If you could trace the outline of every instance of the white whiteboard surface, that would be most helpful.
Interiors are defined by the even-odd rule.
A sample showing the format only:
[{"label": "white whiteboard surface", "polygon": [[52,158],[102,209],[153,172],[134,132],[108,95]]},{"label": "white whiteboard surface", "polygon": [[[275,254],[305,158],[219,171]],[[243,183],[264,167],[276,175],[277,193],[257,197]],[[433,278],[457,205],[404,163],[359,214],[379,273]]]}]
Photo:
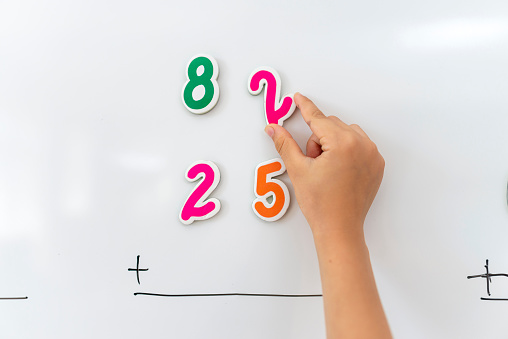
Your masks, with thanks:
[{"label": "white whiteboard surface", "polygon": [[[396,338],[505,338],[507,329],[508,302],[480,301],[486,296],[485,279],[465,279],[468,275],[484,273],[483,264],[489,258],[491,271],[508,273],[508,212],[506,202],[508,161],[508,5],[507,1],[366,1],[329,2],[147,1],[5,1],[0,4],[0,297],[29,296],[27,300],[0,300],[1,338],[325,338],[322,299],[243,297],[166,298],[132,295],[139,291],[172,294],[199,293],[321,293],[320,281],[312,235],[298,207],[287,174],[280,177],[288,186],[293,200],[286,215],[275,223],[266,223],[252,212],[254,169],[258,163],[278,156],[265,133],[262,98],[248,94],[247,78],[259,66],[272,66],[282,77],[282,94],[298,91],[309,96],[325,113],[338,115],[347,123],[359,123],[377,144],[386,161],[385,179],[366,222],[366,234],[379,290],[393,332]],[[215,161],[221,171],[221,182],[211,196],[221,199],[222,209],[214,218],[185,226],[178,221],[178,212],[194,185],[184,179],[187,166],[199,159]],[[185,109],[180,99],[187,61],[197,53],[211,54],[219,63],[220,98],[216,107],[206,115],[193,115]],[[310,133],[298,111],[283,124],[303,148]],[[492,296],[508,298],[508,279],[493,278]],[[136,255],[149,271],[140,272],[140,285],[129,268],[136,267]]]}]

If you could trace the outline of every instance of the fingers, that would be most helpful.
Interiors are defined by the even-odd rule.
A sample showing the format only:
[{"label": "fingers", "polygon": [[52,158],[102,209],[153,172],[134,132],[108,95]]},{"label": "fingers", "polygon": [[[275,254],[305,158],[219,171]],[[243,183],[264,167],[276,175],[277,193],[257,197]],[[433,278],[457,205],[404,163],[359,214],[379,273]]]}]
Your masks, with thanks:
[{"label": "fingers", "polygon": [[349,127],[362,136],[368,138],[370,141],[370,138],[368,136],[359,125],[355,124],[353,124],[349,125]]},{"label": "fingers", "polygon": [[307,143],[306,150],[306,156],[308,157],[315,158],[322,154],[322,149],[320,144],[319,142],[319,138],[314,134],[312,134]]},{"label": "fingers", "polygon": [[274,143],[275,147],[277,151],[281,157],[285,165],[289,172],[296,170],[299,164],[305,157],[300,148],[289,132],[284,128],[276,124],[270,124],[265,128],[265,132],[271,137]]},{"label": "fingers", "polygon": [[[340,144],[342,139],[346,140],[354,135],[368,138],[367,134],[356,124],[348,125],[335,116],[325,116],[315,105],[312,101],[299,93],[294,94],[295,103],[299,108],[305,121],[313,132],[307,143],[306,150],[307,157],[314,158],[318,157],[325,151],[330,151],[338,141]],[[277,150],[289,171],[293,168],[294,170],[305,157],[298,145],[289,132],[281,126],[274,124],[270,124],[265,128],[265,132],[271,137]]]},{"label": "fingers", "polygon": [[309,126],[312,131],[318,138],[322,138],[326,135],[335,134],[337,131],[337,126],[342,127],[346,126],[339,118],[335,117],[336,118],[327,117],[322,113],[312,101],[299,93],[296,93],[294,96],[295,102],[298,108],[299,108],[304,119]]},{"label": "fingers", "polygon": [[297,106],[301,111],[304,118],[307,123],[313,119],[322,119],[327,118],[317,107],[311,100],[301,94],[297,92],[294,96],[295,102]]},{"label": "fingers", "polygon": [[333,121],[333,122],[339,126],[344,127],[346,125],[341,119],[336,116],[335,116],[332,115],[327,118]]}]

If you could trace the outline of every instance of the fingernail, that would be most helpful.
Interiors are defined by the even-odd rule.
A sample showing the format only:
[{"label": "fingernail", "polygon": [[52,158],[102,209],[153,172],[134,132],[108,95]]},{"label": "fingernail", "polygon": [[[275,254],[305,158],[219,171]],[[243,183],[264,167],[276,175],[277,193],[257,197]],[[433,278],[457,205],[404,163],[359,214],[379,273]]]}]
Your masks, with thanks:
[{"label": "fingernail", "polygon": [[295,103],[298,107],[298,103],[296,101],[297,96],[302,96],[302,94],[298,92],[297,91],[294,95]]},{"label": "fingernail", "polygon": [[267,133],[269,137],[272,138],[274,134],[274,130],[271,126],[267,126],[265,129],[266,135]]}]

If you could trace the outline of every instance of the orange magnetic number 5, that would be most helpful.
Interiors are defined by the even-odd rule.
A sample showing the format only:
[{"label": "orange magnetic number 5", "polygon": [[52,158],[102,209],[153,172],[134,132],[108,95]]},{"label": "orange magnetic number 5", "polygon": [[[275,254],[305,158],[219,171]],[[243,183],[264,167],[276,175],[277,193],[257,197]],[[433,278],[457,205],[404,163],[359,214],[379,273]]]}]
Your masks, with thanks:
[{"label": "orange magnetic number 5", "polygon": [[[257,198],[253,202],[252,207],[256,215],[260,218],[266,221],[275,221],[281,218],[287,211],[290,201],[289,192],[286,185],[282,181],[272,178],[284,173],[286,170],[285,166],[281,159],[277,158],[263,162],[256,167],[254,191]],[[268,202],[268,197],[272,197],[272,202]]]}]

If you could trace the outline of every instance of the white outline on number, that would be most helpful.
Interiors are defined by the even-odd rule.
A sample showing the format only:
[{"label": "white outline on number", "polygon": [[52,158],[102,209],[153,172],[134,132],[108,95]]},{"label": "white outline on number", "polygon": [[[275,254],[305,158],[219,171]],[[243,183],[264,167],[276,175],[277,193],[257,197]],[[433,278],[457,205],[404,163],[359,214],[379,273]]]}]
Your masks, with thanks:
[{"label": "white outline on number", "polygon": [[[277,179],[273,179],[273,177],[283,174],[286,170],[286,168],[281,158],[275,158],[261,163],[256,167],[255,172],[254,192],[256,197],[252,204],[252,208],[257,216],[262,219],[269,222],[276,221],[280,219],[287,211],[290,202],[290,198],[289,191],[285,183]],[[259,214],[255,208],[256,202],[261,202],[267,208],[271,208],[275,204],[276,198],[275,193],[271,191],[262,196],[260,196],[257,192],[258,172],[260,167],[270,164],[278,161],[281,165],[281,169],[278,171],[269,173],[266,177],[266,183],[274,183],[280,186],[284,193],[285,201],[283,207],[279,213],[273,217],[267,218]],[[267,201],[268,196],[273,196],[273,200],[271,204]]]},{"label": "white outline on number", "polygon": [[[219,85],[217,81],[217,78],[219,74],[219,67],[217,62],[212,56],[205,54],[198,54],[191,58],[186,67],[185,72],[187,80],[184,85],[182,91],[181,97],[183,103],[187,110],[188,110],[192,113],[197,114],[203,114],[208,112],[214,108],[218,101],[219,97]],[[188,69],[191,63],[198,57],[204,57],[210,60],[213,66],[213,71],[212,76],[209,80],[212,82],[214,90],[214,95],[211,101],[208,105],[201,109],[196,110],[188,107],[185,101],[184,96],[185,89],[190,81],[188,74]]]},{"label": "white outline on number", "polygon": [[266,66],[262,66],[255,69],[250,75],[248,81],[248,90],[251,95],[259,95],[263,89],[265,90],[264,97],[264,104],[263,108],[264,110],[266,123],[268,124],[268,117],[266,109],[266,103],[268,83],[264,77],[259,83],[259,89],[256,91],[252,91],[250,85],[253,77],[257,72],[262,71],[266,71],[272,74],[276,80],[275,99],[275,105],[274,110],[278,110],[282,106],[282,102],[285,97],[290,97],[292,100],[292,104],[289,110],[285,115],[278,119],[277,124],[282,126],[284,121],[290,117],[294,112],[296,108],[294,97],[294,93],[287,94],[283,96],[282,100],[280,99],[281,85],[281,79],[277,71],[270,67]]},{"label": "white outline on number", "polygon": [[[206,199],[211,193],[218,185],[220,181],[220,171],[216,164],[211,161],[200,160],[195,162],[187,168],[185,175],[186,179],[190,182],[193,182],[203,178],[203,181],[197,184],[191,192],[186,199],[181,209],[179,214],[179,218],[182,223],[186,225],[190,225],[197,220],[205,220],[211,218],[217,214],[220,210],[221,206],[220,200],[214,198]],[[202,171],[193,179],[189,178],[188,175],[190,169],[199,164],[204,164],[209,166],[213,170],[214,174],[213,183],[205,192],[196,203],[193,207],[203,207],[206,203],[211,202],[215,203],[215,208],[209,213],[201,217],[192,216],[187,220],[183,220],[182,217],[183,208],[186,206],[187,202],[196,189],[202,184],[204,180],[206,176]]]}]

